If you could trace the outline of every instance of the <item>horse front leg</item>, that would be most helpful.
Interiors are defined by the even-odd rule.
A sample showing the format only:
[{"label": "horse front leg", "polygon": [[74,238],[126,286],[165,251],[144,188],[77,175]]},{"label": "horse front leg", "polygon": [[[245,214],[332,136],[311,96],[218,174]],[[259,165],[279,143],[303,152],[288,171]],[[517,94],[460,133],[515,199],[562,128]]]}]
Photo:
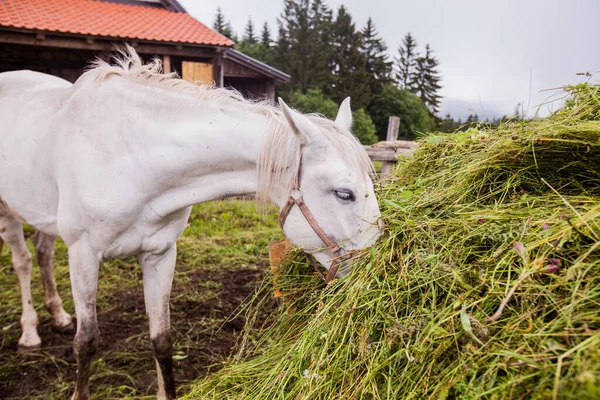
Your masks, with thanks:
[{"label": "horse front leg", "polygon": [[149,327],[152,346],[157,368],[158,382],[157,399],[166,399],[170,400],[175,398],[176,392],[173,374],[172,351],[172,341],[170,331],[170,323],[169,300],[176,260],[176,245],[174,245],[165,252],[160,254],[146,253],[139,254],[138,258],[143,270],[143,282],[146,311],[149,318]]},{"label": "horse front leg", "polygon": [[45,306],[52,316],[52,327],[56,330],[62,333],[71,332],[74,328],[71,316],[63,309],[63,303],[58,293],[54,276],[53,269],[54,247],[56,238],[45,234],[38,231],[34,236],[33,241],[35,246],[36,254],[41,273],[43,284],[45,291]]},{"label": "horse front leg", "polygon": [[77,330],[74,341],[74,350],[77,362],[77,374],[75,391],[72,400],[86,400],[90,398],[88,385],[90,374],[90,367],[98,348],[99,340],[99,333],[97,325],[96,302],[98,275],[100,260],[98,256],[84,240],[81,239],[73,245],[69,247],[68,256],[69,254],[70,275],[77,321]]},{"label": "horse front leg", "polygon": [[22,314],[20,320],[22,330],[22,334],[18,342],[19,350],[29,350],[41,347],[41,340],[37,332],[38,317],[32,303],[31,286],[32,258],[25,241],[23,233],[22,224],[15,218],[11,216],[0,216],[0,236],[11,250],[13,267],[19,280],[22,302]]}]

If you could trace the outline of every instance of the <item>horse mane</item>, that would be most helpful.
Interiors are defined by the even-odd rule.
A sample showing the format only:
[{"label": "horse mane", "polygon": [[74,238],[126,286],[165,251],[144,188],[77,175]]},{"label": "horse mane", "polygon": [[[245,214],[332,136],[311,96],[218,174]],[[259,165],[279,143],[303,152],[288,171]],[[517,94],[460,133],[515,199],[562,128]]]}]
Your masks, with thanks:
[{"label": "horse mane", "polygon": [[[257,198],[268,202],[271,191],[281,180],[290,167],[294,171],[289,183],[289,190],[295,180],[299,168],[302,145],[290,128],[281,109],[268,100],[252,100],[244,98],[240,92],[231,88],[220,88],[213,85],[191,83],[180,78],[176,72],[164,73],[161,59],[157,57],[148,63],[144,63],[133,47],[128,45],[118,50],[112,59],[112,64],[97,58],[91,65],[86,74],[94,75],[94,80],[99,84],[114,75],[145,85],[177,90],[194,94],[204,101],[221,101],[234,103],[238,106],[260,112],[268,117],[258,159],[258,183]],[[349,167],[360,171],[365,179],[374,172],[373,165],[364,148],[352,133],[342,129],[332,121],[319,114],[304,114],[337,150]]]}]

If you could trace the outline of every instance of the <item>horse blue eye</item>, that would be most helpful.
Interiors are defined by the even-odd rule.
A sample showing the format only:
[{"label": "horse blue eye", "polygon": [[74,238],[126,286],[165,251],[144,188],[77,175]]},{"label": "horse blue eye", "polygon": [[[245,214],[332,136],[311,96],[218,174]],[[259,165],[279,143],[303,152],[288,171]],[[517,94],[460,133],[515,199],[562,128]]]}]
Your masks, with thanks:
[{"label": "horse blue eye", "polygon": [[353,192],[349,190],[345,189],[341,189],[337,190],[333,190],[338,198],[345,201],[355,201],[355,196]]}]

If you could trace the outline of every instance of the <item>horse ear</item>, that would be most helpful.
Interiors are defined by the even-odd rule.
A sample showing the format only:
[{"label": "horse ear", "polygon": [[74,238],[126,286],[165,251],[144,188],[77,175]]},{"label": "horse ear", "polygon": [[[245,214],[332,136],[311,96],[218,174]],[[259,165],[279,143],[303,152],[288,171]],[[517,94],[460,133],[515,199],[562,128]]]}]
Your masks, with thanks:
[{"label": "horse ear", "polygon": [[335,122],[342,129],[350,131],[352,124],[352,113],[350,105],[350,97],[347,97],[340,106]]},{"label": "horse ear", "polygon": [[292,129],[292,130],[301,143],[307,145],[313,145],[326,146],[328,143],[319,130],[308,118],[293,110],[280,98],[277,98],[282,109],[284,117]]}]

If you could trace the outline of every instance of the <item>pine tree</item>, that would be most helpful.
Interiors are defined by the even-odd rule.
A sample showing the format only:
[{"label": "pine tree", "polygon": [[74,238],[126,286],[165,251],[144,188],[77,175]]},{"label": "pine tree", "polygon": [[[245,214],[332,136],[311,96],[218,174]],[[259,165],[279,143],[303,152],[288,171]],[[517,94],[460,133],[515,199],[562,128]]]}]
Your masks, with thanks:
[{"label": "pine tree", "polygon": [[261,33],[261,38],[260,43],[255,36],[253,42],[252,39],[254,35],[254,27],[250,27],[251,21],[249,21],[244,38],[242,41],[236,44],[236,50],[246,54],[260,61],[269,65],[273,64],[274,47],[271,46],[272,40],[271,41],[270,31],[266,22],[263,26],[263,29]]},{"label": "pine tree", "polygon": [[516,106],[512,118],[519,121],[524,119],[523,116],[523,106],[521,102],[518,102]]},{"label": "pine tree", "polygon": [[[296,78],[291,76],[290,61],[291,56],[290,54],[291,42],[289,33],[281,21],[278,18],[278,37],[273,49],[274,57],[274,66],[287,73],[290,74],[291,80],[292,81]],[[291,83],[278,83],[280,89],[283,89],[281,94],[286,98],[288,93],[292,86]]]},{"label": "pine tree", "polygon": [[308,41],[307,37],[308,33],[308,11],[307,7],[301,7],[295,0],[284,0],[284,9],[277,21],[279,26],[279,35],[275,61],[276,67],[290,74],[291,78],[290,82],[280,84],[284,97],[291,91],[300,90],[303,94],[307,88],[305,80],[305,74],[306,60],[308,56],[305,47]]},{"label": "pine tree", "polygon": [[213,29],[222,34],[223,32],[226,28],[226,23],[225,18],[220,7],[217,7],[217,11],[213,25]]},{"label": "pine tree", "polygon": [[334,89],[331,96],[335,101],[340,102],[347,96],[351,96],[353,106],[357,109],[367,107],[371,100],[371,91],[369,85],[369,76],[366,70],[366,59],[364,55],[361,51],[361,34],[356,30],[355,25],[350,14],[348,14],[344,6],[340,6],[337,17],[333,25],[333,31],[331,37],[331,41],[334,47],[334,51],[330,60],[334,79]]},{"label": "pine tree", "polygon": [[414,81],[416,70],[416,63],[419,56],[417,52],[417,43],[409,31],[403,40],[403,44],[398,49],[399,57],[395,58],[397,71],[396,78],[401,88],[403,88],[414,92]]},{"label": "pine tree", "polygon": [[270,30],[267,22],[265,22],[263,26],[263,29],[261,33],[261,42],[264,47],[265,45],[265,48],[269,48],[271,45],[272,40],[271,37],[271,32]]},{"label": "pine tree", "polygon": [[323,0],[313,0],[309,15],[311,36],[309,44],[310,58],[307,66],[309,79],[308,83],[311,88],[316,88],[321,90],[330,96],[333,83],[333,78],[329,64],[332,51],[330,40],[332,29],[332,23],[333,15],[332,11]]},{"label": "pine tree", "polygon": [[234,36],[232,30],[230,21],[226,22],[225,17],[220,7],[218,7],[216,17],[215,15],[215,20],[213,24],[213,29],[219,33],[229,38],[231,38]]},{"label": "pine tree", "polygon": [[384,41],[378,34],[370,16],[366,25],[362,31],[362,41],[361,50],[366,60],[365,70],[369,76],[369,85],[372,95],[380,93],[384,86],[392,82],[392,62],[389,61],[389,57],[387,53],[387,47]]},{"label": "pine tree", "polygon": [[308,88],[322,89],[327,95],[331,84],[331,75],[327,64],[329,51],[329,47],[327,35],[331,21],[331,12],[322,0],[284,0],[284,10],[278,19],[279,33],[277,44],[274,50],[274,63],[276,67],[291,75],[291,81],[286,84],[279,84],[280,92],[285,99],[290,91],[298,91],[305,93]]},{"label": "pine tree", "polygon": [[248,44],[252,45],[258,42],[254,31],[254,25],[251,18],[249,18],[245,30],[242,40],[247,42]]},{"label": "pine tree", "polygon": [[464,123],[464,125],[463,129],[466,130],[473,126],[475,126],[479,124],[479,117],[477,113],[473,114],[469,114],[468,118],[467,119]]},{"label": "pine tree", "polygon": [[441,78],[438,69],[439,61],[433,56],[433,52],[427,43],[425,55],[417,58],[413,82],[413,90],[429,108],[433,114],[438,112],[441,99],[439,92],[441,88],[440,82]]},{"label": "pine tree", "polygon": [[459,122],[455,121],[449,113],[447,113],[445,117],[441,119],[441,120],[438,126],[439,131],[449,133],[455,132],[459,127]]}]

